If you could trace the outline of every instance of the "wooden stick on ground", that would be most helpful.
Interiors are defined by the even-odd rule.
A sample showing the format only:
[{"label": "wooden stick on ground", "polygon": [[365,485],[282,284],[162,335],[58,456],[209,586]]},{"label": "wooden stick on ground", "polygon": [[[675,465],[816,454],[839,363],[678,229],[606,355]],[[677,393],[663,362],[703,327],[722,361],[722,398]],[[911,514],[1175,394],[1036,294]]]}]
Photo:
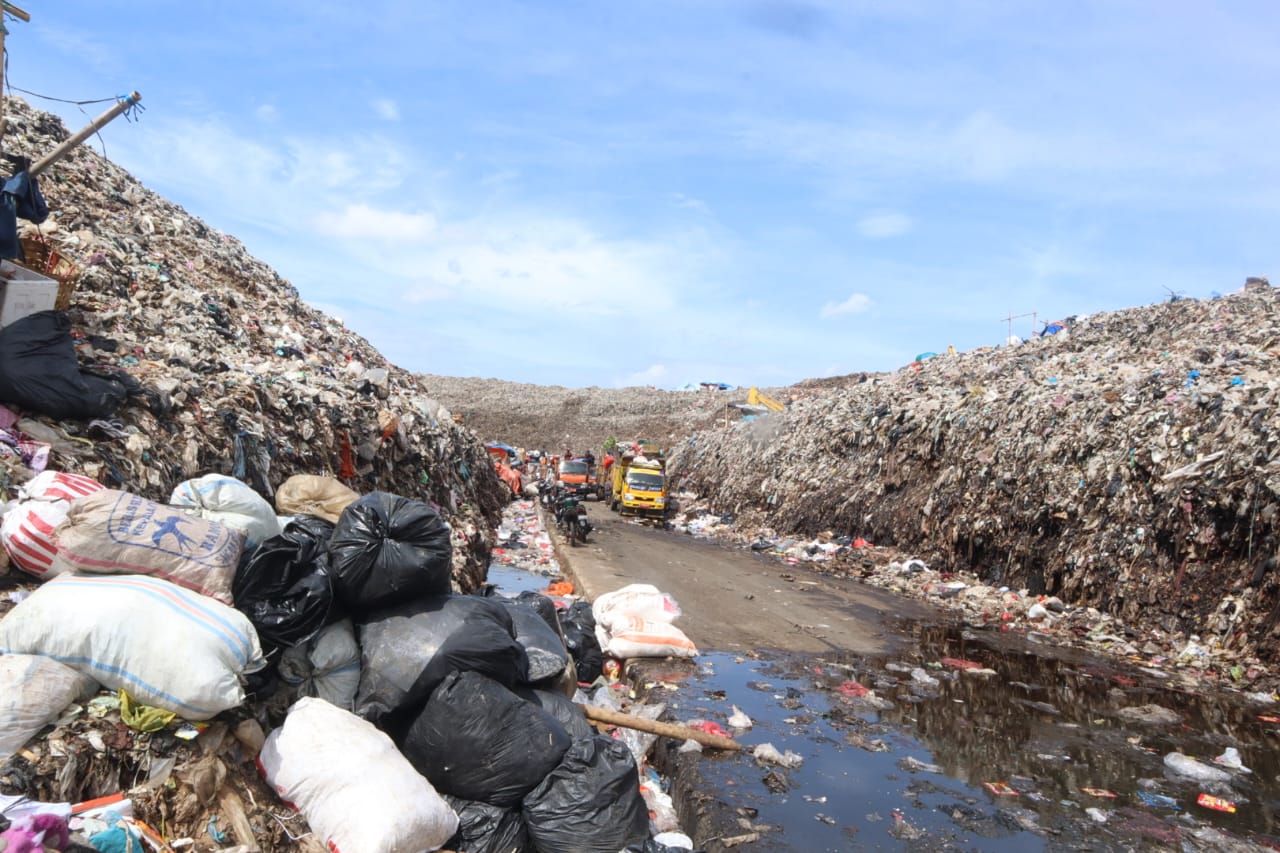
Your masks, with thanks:
[{"label": "wooden stick on ground", "polygon": [[729,738],[707,733],[681,725],[646,719],[589,705],[579,704],[578,706],[590,720],[601,722],[681,740],[690,739],[712,748],[736,751],[744,749],[743,745]]},{"label": "wooden stick on ground", "polygon": [[252,851],[260,850],[242,801],[238,795],[231,787],[227,786],[220,792],[219,803],[223,815],[229,825],[233,836],[238,844]]}]

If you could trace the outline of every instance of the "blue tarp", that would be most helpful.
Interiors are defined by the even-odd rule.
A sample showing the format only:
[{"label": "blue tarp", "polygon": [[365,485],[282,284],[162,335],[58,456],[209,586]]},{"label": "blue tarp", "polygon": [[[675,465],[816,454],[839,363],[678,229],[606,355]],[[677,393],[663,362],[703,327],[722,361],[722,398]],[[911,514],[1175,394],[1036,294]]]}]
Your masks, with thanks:
[{"label": "blue tarp", "polygon": [[493,442],[485,445],[486,449],[499,449],[505,451],[509,457],[518,457],[517,449],[501,443]]}]

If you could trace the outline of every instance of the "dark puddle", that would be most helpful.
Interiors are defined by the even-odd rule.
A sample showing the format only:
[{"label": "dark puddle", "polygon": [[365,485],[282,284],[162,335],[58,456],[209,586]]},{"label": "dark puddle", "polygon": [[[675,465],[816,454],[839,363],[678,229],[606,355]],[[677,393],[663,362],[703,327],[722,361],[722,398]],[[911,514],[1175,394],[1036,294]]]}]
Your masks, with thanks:
[{"label": "dark puddle", "polygon": [[[763,767],[747,754],[704,759],[701,769],[710,794],[775,829],[761,838],[759,849],[819,851],[866,850],[1280,850],[1278,726],[1258,720],[1258,714],[1278,713],[1234,699],[1162,689],[1149,675],[1095,659],[963,632],[957,628],[908,626],[902,653],[889,659],[703,656],[694,676],[657,693],[681,720],[705,717],[724,724],[734,704],[756,723],[740,740],[750,745],[767,742],[805,757],[800,768]],[[1165,771],[1164,756],[1176,750],[1221,770],[1212,760],[1233,745],[1251,773],[1233,772],[1227,782],[1197,783]],[[1177,721],[1160,724],[1126,720],[1120,711],[1153,704],[1177,713]],[[1235,803],[1237,812],[1227,815],[1196,804],[1202,791]],[[995,670],[993,675],[976,675],[940,663],[944,657]]]},{"label": "dark puddle", "polygon": [[494,585],[501,594],[514,597],[525,591],[545,591],[552,579],[561,575],[549,571],[543,574],[511,566],[494,563],[488,567],[487,583]]},{"label": "dark puddle", "polygon": [[[645,667],[653,701],[667,702],[670,715],[681,721],[704,717],[725,726],[733,704],[752,717],[754,728],[737,736],[749,748],[766,742],[804,757],[798,769],[760,765],[750,754],[706,754],[699,765],[702,790],[691,793],[724,802],[749,827],[768,830],[737,849],[795,851],[899,850],[912,851],[1215,851],[1280,850],[1280,726],[1258,718],[1280,714],[1280,708],[1249,704],[1239,697],[1169,690],[1154,675],[1094,657],[999,634],[947,626],[902,624],[895,630],[895,655],[873,659],[847,655],[798,656],[764,651],[750,658],[712,652],[697,659],[692,673],[675,663],[668,679],[661,664]],[[1197,783],[1166,770],[1164,757],[1175,750],[1222,771],[1212,760],[1232,746],[1251,773],[1231,772],[1227,781]],[[488,577],[503,595],[545,589],[550,576],[494,564]],[[1177,715],[1173,722],[1155,723],[1125,717],[1143,706],[1158,706]],[[1236,804],[1230,815],[1196,804],[1202,792]],[[955,667],[976,665],[995,672],[985,676]]]}]

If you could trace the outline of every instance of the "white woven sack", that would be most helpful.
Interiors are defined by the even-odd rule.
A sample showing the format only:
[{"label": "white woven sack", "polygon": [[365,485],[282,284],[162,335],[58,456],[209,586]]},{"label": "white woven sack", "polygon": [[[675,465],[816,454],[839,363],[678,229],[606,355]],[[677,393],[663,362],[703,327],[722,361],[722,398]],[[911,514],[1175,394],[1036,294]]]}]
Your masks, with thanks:
[{"label": "white woven sack", "polygon": [[303,814],[314,832],[336,853],[420,853],[437,850],[454,835],[459,819],[426,778],[419,774],[386,735],[364,720],[318,698],[303,698],[291,707],[283,726],[270,733],[258,757],[259,770],[276,792]]},{"label": "white woven sack", "polygon": [[593,603],[592,610],[597,625],[610,629],[615,620],[639,617],[652,622],[673,622],[682,612],[673,597],[658,590],[655,586],[648,584],[631,584],[620,589],[599,596]]},{"label": "white woven sack", "polygon": [[44,471],[34,477],[19,488],[19,497],[24,500],[59,501],[73,501],[106,488],[101,483],[89,477],[66,472]]},{"label": "white woven sack", "polygon": [[0,656],[0,765],[5,762],[46,725],[58,718],[68,706],[97,689],[96,680],[63,664],[45,657],[13,654]]},{"label": "white woven sack", "polygon": [[12,509],[5,513],[0,525],[0,539],[13,564],[25,572],[43,580],[60,574],[65,568],[54,569],[54,559],[57,549],[54,539],[54,529],[65,520],[71,503],[62,500],[48,501],[30,500],[20,502]]},{"label": "white woven sack", "polygon": [[265,665],[256,633],[244,614],[214,600],[156,578],[135,575],[91,576],[63,575],[41,586],[0,620],[0,654],[38,654],[66,664],[113,689],[125,688],[138,701],[170,710],[187,719],[202,720],[243,703],[245,697],[240,677]]},{"label": "white woven sack", "polygon": [[42,580],[54,576],[64,569],[55,570],[53,565],[56,549],[52,530],[65,519],[72,502],[102,490],[104,486],[91,478],[65,472],[43,471],[18,488],[19,501],[4,517],[0,525],[0,539],[14,564],[24,571]]},{"label": "white woven sack", "polygon": [[246,537],[245,548],[252,549],[266,539],[281,533],[281,528],[272,505],[248,485],[235,478],[219,474],[208,474],[182,483],[172,491],[170,505],[180,507],[202,518],[222,523],[242,531]]},{"label": "white woven sack", "polygon": [[653,621],[634,615],[623,618],[615,614],[611,629],[596,625],[597,640],[605,654],[624,659],[643,657],[696,657],[698,653],[696,646],[678,627],[667,622]]}]

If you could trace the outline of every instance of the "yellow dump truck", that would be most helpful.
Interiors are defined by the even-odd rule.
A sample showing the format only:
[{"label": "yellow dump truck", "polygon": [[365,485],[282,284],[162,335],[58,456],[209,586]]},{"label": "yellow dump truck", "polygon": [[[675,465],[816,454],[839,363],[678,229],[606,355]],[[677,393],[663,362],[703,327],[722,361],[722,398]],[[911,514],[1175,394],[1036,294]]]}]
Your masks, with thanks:
[{"label": "yellow dump truck", "polygon": [[624,515],[637,515],[655,518],[665,518],[667,501],[664,462],[658,459],[642,456],[624,454],[612,467],[612,485],[610,508]]}]

